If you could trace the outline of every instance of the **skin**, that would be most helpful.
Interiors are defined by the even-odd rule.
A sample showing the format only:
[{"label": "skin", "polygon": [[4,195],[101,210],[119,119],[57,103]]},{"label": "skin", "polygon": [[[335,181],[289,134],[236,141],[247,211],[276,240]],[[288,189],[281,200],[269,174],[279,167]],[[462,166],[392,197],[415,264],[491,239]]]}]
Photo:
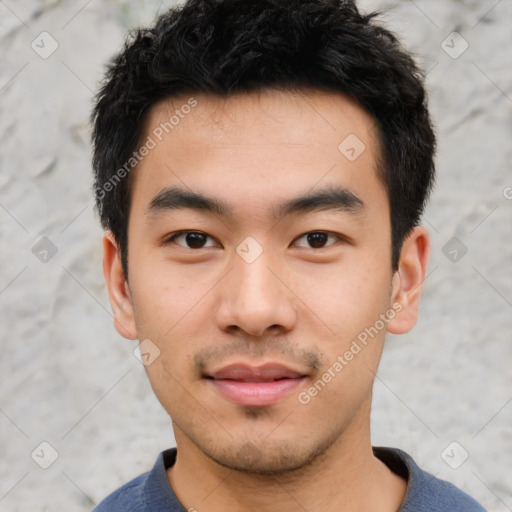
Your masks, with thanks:
[{"label": "skin", "polygon": [[[178,452],[176,464],[168,470],[168,480],[183,506],[201,511],[340,510],[397,511],[406,492],[406,483],[372,455],[370,435],[370,414],[372,387],[387,333],[405,333],[414,326],[429,253],[429,237],[424,227],[416,227],[404,242],[397,272],[391,267],[391,230],[387,192],[375,169],[379,153],[375,122],[363,109],[342,94],[308,91],[297,93],[269,90],[222,98],[196,94],[197,105],[150,151],[131,176],[131,205],[128,229],[128,281],[123,273],[118,247],[111,232],[104,233],[104,271],[118,332],[127,339],[151,340],[161,353],[146,369],[155,394],[172,419]],[[238,361],[256,365],[275,360],[308,374],[297,390],[277,403],[262,407],[243,407],[224,398],[200,372]],[[303,212],[274,219],[269,210],[283,201],[330,186],[342,187],[361,199],[362,209]],[[147,209],[156,195],[167,187],[179,187],[225,201],[233,209],[231,218],[188,208],[151,212]],[[351,347],[351,342],[396,304],[401,310],[307,405],[298,401],[298,394],[307,390]],[[145,138],[188,99],[188,95],[156,103],[147,118]],[[366,147],[357,159],[349,161],[337,147],[349,134],[356,134]],[[246,237],[253,237],[264,252],[248,264],[235,250]],[[204,248],[189,248],[185,235],[168,241],[174,233],[184,230],[205,233]],[[315,248],[305,233],[328,232],[332,234]]]}]

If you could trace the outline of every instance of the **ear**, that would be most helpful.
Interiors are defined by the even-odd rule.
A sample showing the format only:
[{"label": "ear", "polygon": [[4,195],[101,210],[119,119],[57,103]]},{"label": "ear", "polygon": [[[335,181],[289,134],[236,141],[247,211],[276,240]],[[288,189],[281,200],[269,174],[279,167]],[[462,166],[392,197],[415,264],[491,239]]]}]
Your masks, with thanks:
[{"label": "ear", "polygon": [[103,238],[103,271],[114,315],[114,325],[119,334],[128,339],[137,339],[137,332],[135,324],[133,306],[128,284],[126,280],[122,266],[119,248],[114,236],[111,231],[105,231]]},{"label": "ear", "polygon": [[402,245],[398,267],[392,279],[392,293],[391,304],[397,315],[387,324],[387,331],[393,334],[402,334],[411,330],[417,322],[420,297],[426,272],[430,251],[430,244],[428,232],[422,225],[413,229]]}]

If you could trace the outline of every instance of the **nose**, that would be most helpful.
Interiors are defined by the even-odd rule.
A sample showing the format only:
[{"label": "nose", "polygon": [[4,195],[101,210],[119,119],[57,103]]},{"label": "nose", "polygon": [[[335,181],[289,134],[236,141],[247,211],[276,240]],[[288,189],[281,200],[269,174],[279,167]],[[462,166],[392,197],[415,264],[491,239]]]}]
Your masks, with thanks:
[{"label": "nose", "polygon": [[292,330],[297,321],[297,310],[294,292],[287,285],[286,273],[262,253],[255,261],[248,263],[237,255],[234,258],[234,268],[226,277],[220,290],[220,300],[216,313],[218,327],[225,331],[243,331],[247,334],[256,337]]}]

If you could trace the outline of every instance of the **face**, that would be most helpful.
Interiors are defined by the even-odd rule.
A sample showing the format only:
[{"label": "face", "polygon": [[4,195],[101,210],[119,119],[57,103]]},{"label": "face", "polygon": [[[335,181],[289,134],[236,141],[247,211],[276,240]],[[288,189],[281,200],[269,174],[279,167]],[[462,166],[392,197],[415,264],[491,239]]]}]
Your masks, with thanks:
[{"label": "face", "polygon": [[114,239],[106,234],[104,268],[119,333],[140,340],[146,348],[147,372],[154,392],[174,422],[177,442],[189,442],[220,465],[240,470],[272,473],[301,468],[343,441],[367,431],[371,390],[387,331],[402,332],[411,328],[415,321],[417,292],[426,259],[426,235],[419,231],[405,244],[399,272],[391,269],[391,230],[387,192],[377,173],[378,146],[375,122],[356,104],[342,95],[318,92],[297,93],[268,91],[221,98],[203,95],[185,96],[157,103],[149,115],[143,140],[150,148],[131,177],[131,207],[128,228],[128,284],[124,281]]}]

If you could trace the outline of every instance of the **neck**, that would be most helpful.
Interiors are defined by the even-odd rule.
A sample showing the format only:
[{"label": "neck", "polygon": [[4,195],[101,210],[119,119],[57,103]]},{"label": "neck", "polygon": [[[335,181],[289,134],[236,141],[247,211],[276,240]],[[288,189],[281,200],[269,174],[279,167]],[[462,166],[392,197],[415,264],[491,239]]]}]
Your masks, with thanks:
[{"label": "neck", "polygon": [[355,419],[339,438],[321,455],[307,466],[294,471],[276,475],[262,475],[237,471],[222,466],[208,457],[192,443],[188,437],[174,424],[177,447],[177,458],[173,467],[167,470],[169,482],[180,502],[189,510],[199,510],[203,512],[219,512],[227,510],[238,512],[254,510],[260,512],[275,511],[278,507],[281,512],[295,512],[299,510],[348,511],[397,512],[406,492],[406,482],[373,455],[370,439],[368,409],[362,416],[366,421]]}]

